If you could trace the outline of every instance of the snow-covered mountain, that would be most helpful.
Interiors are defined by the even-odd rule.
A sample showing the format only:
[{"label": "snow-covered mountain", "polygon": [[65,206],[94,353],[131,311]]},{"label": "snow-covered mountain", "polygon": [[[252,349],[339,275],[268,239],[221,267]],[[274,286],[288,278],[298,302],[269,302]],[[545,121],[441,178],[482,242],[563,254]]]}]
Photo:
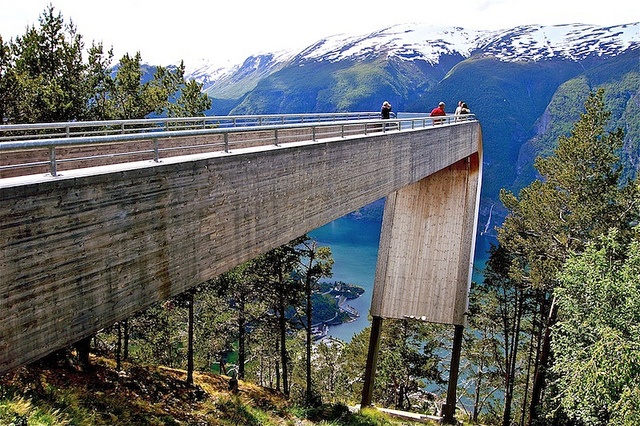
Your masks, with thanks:
[{"label": "snow-covered mountain", "polygon": [[559,58],[572,61],[580,61],[592,56],[615,56],[630,49],[638,49],[640,44],[640,22],[608,27],[580,24],[573,24],[549,26],[531,25],[496,31],[471,30],[458,27],[440,27],[417,23],[390,26],[371,33],[359,35],[336,35],[322,39],[299,52],[287,51],[250,56],[241,64],[223,67],[205,63],[187,71],[187,77],[202,83],[206,92],[212,97],[224,99],[238,98],[253,89],[261,79],[287,66],[295,64],[299,66],[311,62],[361,61],[379,59],[422,62],[432,65],[438,65],[443,57],[458,57],[462,60],[475,55],[490,56],[502,61],[519,62],[533,62]]},{"label": "snow-covered mountain", "polygon": [[263,78],[280,69],[289,62],[296,53],[286,51],[281,52],[253,55],[245,59],[244,63],[224,66],[216,65],[212,63],[203,62],[194,68],[186,70],[186,78],[195,80],[203,85],[204,91],[213,97],[224,99],[234,99],[240,97],[255,87],[258,82]]},{"label": "snow-covered mountain", "polygon": [[474,54],[492,55],[506,61],[537,61],[556,56],[579,60],[593,54],[614,56],[640,41],[640,23],[608,27],[579,24],[549,26],[529,25],[506,30],[492,31],[469,30],[457,27],[437,27],[420,24],[395,25],[367,35],[346,37],[335,36],[321,40],[299,54],[306,60],[327,60],[332,61],[364,58],[384,54],[410,60],[423,59],[430,63],[437,63],[442,55],[459,54],[466,58]]},{"label": "snow-covered mountain", "polygon": [[484,43],[477,45],[483,54],[494,56],[504,61],[539,61],[556,57],[577,61],[584,60],[591,56],[605,56],[614,57],[629,49],[638,49],[640,42],[640,23],[607,27],[579,24],[547,26],[522,26],[502,32],[495,33],[492,37],[486,38]]},{"label": "snow-covered mountain", "polygon": [[472,30],[455,27],[438,27],[414,23],[392,26],[363,35],[345,34],[323,38],[300,51],[289,51],[249,56],[242,64],[218,67],[202,66],[187,72],[187,76],[203,83],[206,91],[213,99],[211,115],[329,112],[378,110],[383,100],[389,100],[396,112],[428,112],[442,100],[450,111],[461,98],[467,103],[482,123],[484,155],[481,222],[495,224],[501,221],[499,194],[502,188],[517,189],[529,183],[535,176],[533,161],[538,154],[550,152],[559,136],[565,133],[578,118],[584,102],[592,90],[604,88],[612,111],[612,126],[625,128],[625,172],[630,178],[640,172],[640,110],[637,106],[640,98],[640,22],[607,27],[579,24],[549,26],[531,25],[495,31]]}]

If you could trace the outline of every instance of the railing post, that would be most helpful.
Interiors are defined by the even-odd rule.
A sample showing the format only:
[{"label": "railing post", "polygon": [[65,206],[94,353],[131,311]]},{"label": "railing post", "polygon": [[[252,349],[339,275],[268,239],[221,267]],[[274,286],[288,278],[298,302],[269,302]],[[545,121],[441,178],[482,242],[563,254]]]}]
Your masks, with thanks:
[{"label": "railing post", "polygon": [[312,126],[312,141],[316,142],[316,126]]},{"label": "railing post", "polygon": [[51,146],[50,148],[49,146],[50,167],[50,171],[52,176],[57,176],[57,168],[56,157],[55,146]]},{"label": "railing post", "polygon": [[278,146],[278,129],[274,129],[274,133],[275,145]]},{"label": "railing post", "polygon": [[224,135],[224,149],[225,153],[229,153],[229,145],[228,136],[228,132],[225,132]]},{"label": "railing post", "polygon": [[154,148],[154,162],[159,162],[159,143],[157,138],[155,138],[154,140],[153,138]]}]

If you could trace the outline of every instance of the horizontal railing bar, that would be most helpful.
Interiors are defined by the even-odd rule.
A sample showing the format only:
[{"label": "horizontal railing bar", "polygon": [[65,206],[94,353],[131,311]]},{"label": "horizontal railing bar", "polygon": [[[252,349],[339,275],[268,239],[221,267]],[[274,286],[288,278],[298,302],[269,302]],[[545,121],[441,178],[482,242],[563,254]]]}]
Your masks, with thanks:
[{"label": "horizontal railing bar", "polygon": [[[224,122],[230,123],[234,126],[240,120],[246,125],[252,123],[261,123],[265,118],[270,119],[275,119],[281,122],[288,119],[293,120],[297,118],[294,122],[302,122],[306,119],[315,117],[319,119],[335,121],[335,119],[345,119],[365,117],[372,118],[378,117],[380,113],[374,112],[359,112],[354,113],[329,113],[315,114],[311,113],[299,114],[285,114],[273,116],[257,115],[219,116],[195,117],[163,118],[132,119],[126,120],[110,120],[88,121],[20,124],[8,124],[0,125],[0,133],[5,132],[32,130],[63,129],[74,129],[88,127],[104,127],[145,125],[145,126],[161,124],[165,125],[173,123],[209,123],[209,125],[217,125]],[[122,132],[122,129],[115,128],[111,130]]]},{"label": "horizontal railing bar", "polygon": [[[122,133],[122,127],[114,134],[101,134],[89,136],[78,136],[74,134],[43,139],[36,135],[35,139],[0,141],[0,152],[18,152],[41,149],[49,149],[51,156],[50,161],[0,165],[0,170],[35,167],[50,164],[52,173],[55,177],[56,165],[71,162],[86,161],[153,153],[155,161],[160,161],[160,153],[181,150],[202,150],[206,152],[222,151],[227,152],[235,146],[255,146],[261,142],[265,145],[280,144],[289,140],[313,140],[392,131],[402,131],[442,124],[449,124],[460,121],[475,120],[475,116],[471,114],[463,117],[450,116],[430,117],[426,116],[384,119],[352,119],[357,115],[376,115],[372,113],[334,113],[321,115],[315,114],[268,116],[247,116],[223,117],[233,120],[233,127],[220,126],[182,130],[167,130],[157,127],[129,128],[127,133]],[[91,156],[56,158],[56,149],[61,148],[103,146],[144,141],[153,141],[154,147],[150,150],[113,153],[97,153]],[[221,135],[225,139],[218,142],[158,148],[158,140],[208,136]],[[119,123],[148,123],[148,120],[126,120],[122,121],[69,123],[64,124],[84,124],[85,128],[92,127],[95,132],[95,123],[108,123],[111,129],[117,128]],[[265,135],[259,138],[230,140],[229,135],[252,132],[273,132],[271,136]],[[309,129],[309,135],[288,134],[282,130],[298,130]],[[263,124],[242,124],[247,119],[259,119]],[[297,121],[287,124],[286,119],[295,117],[300,120],[304,118],[315,121]],[[11,125],[14,129],[18,126],[22,129],[33,128],[37,125]],[[202,123],[210,118],[194,117],[191,121]],[[57,126],[62,123],[50,123]]]}]

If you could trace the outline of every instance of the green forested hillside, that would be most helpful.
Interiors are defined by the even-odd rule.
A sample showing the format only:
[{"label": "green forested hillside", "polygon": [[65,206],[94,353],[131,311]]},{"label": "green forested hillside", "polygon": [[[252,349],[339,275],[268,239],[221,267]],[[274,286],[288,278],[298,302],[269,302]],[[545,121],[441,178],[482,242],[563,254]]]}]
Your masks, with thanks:
[{"label": "green forested hillside", "polygon": [[[396,112],[428,112],[441,101],[446,102],[448,111],[453,111],[458,100],[465,100],[482,123],[484,151],[483,205],[499,204],[498,195],[501,188],[518,189],[534,179],[533,158],[551,151],[559,134],[565,134],[576,119],[589,91],[604,87],[606,105],[612,112],[611,127],[620,126],[626,130],[625,154],[622,158],[627,175],[634,176],[638,169],[638,108],[631,102],[638,92],[637,52],[632,50],[615,58],[597,57],[582,61],[575,61],[559,58],[535,62],[507,62],[481,54],[467,58],[443,56],[438,64],[378,58],[365,61],[294,62],[266,77],[232,109],[230,113],[284,113],[293,112],[377,110],[383,100],[390,100]],[[500,224],[505,213],[499,208],[493,210],[493,224]],[[484,223],[487,218],[483,216],[479,221]]]}]

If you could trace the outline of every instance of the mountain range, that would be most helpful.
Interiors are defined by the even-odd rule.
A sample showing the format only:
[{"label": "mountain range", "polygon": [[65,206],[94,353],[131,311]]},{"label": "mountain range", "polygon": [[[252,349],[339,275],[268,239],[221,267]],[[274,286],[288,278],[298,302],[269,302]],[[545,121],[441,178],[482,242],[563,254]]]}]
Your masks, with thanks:
[{"label": "mountain range", "polygon": [[582,24],[571,24],[550,26],[530,25],[495,31],[472,30],[456,27],[437,27],[416,23],[390,26],[364,35],[337,35],[324,38],[300,51],[287,51],[252,55],[240,64],[225,68],[206,62],[187,70],[187,78],[203,83],[203,89],[213,100],[210,115],[361,111],[377,111],[384,100],[389,101],[396,112],[428,112],[442,100],[447,104],[447,111],[453,112],[458,100],[464,100],[481,121],[484,147],[484,173],[480,223],[488,233],[503,220],[505,214],[499,201],[500,188],[516,191],[536,177],[532,162],[536,156],[550,153],[560,135],[567,134],[579,116],[589,93],[598,88],[604,88],[607,107],[612,113],[611,128],[622,127],[626,135],[622,157],[626,177],[635,177],[640,169],[640,22],[606,27]]}]

